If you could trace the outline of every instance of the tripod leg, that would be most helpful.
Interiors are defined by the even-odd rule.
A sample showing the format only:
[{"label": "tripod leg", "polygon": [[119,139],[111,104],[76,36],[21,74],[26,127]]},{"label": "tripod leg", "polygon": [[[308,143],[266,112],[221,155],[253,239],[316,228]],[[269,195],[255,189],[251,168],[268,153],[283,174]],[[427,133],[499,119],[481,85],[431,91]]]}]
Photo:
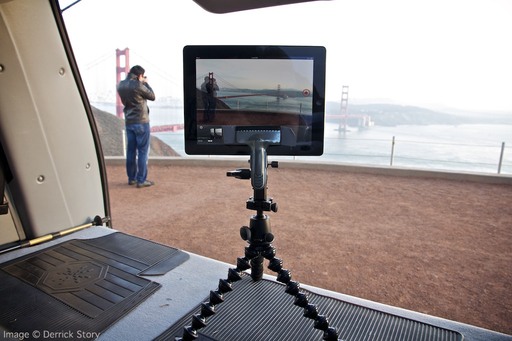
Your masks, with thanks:
[{"label": "tripod leg", "polygon": [[210,292],[209,301],[201,303],[201,309],[199,313],[192,316],[192,324],[184,327],[182,337],[175,338],[175,341],[193,341],[199,337],[198,330],[205,327],[207,323],[206,319],[216,313],[215,306],[223,302],[225,294],[233,290],[232,285],[233,283],[242,279],[242,271],[246,270],[250,268],[250,264],[248,258],[237,258],[237,267],[228,269],[228,279],[219,279],[219,284],[217,289]]},{"label": "tripod leg", "polygon": [[277,273],[277,281],[286,284],[285,293],[295,296],[294,304],[304,309],[303,316],[314,320],[314,328],[324,331],[323,340],[330,341],[338,341],[338,334],[336,329],[329,326],[329,321],[327,317],[319,314],[316,305],[309,303],[307,295],[300,291],[300,283],[296,281],[292,281],[291,271],[283,268],[283,261],[280,259],[275,257],[275,249],[272,245],[273,252],[268,254],[266,258],[269,259],[269,263],[268,268]]}]

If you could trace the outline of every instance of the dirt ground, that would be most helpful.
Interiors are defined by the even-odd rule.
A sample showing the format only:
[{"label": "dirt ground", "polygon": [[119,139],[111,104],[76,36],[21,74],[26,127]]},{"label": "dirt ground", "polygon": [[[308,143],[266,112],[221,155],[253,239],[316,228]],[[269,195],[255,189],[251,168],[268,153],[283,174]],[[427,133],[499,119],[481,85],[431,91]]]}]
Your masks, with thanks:
[{"label": "dirt ground", "polygon": [[[512,335],[512,186],[427,178],[417,178],[279,167],[269,170],[268,193],[280,207],[277,213],[269,213],[278,257],[284,260],[284,267],[292,270],[293,280],[351,295],[474,325]],[[107,170],[109,183],[113,225],[115,229],[232,264],[242,255],[245,245],[239,234],[240,227],[248,224],[252,212],[245,208],[246,200],[253,194],[250,181],[226,177],[227,168],[212,166],[154,165],[150,164],[148,179],[156,181],[154,187],[138,189],[127,184],[124,166],[108,165]]]}]

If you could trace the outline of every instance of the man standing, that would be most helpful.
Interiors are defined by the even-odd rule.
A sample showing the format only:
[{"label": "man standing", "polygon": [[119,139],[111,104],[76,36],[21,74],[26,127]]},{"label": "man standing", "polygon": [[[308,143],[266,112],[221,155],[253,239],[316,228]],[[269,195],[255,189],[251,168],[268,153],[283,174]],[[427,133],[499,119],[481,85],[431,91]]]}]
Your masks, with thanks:
[{"label": "man standing", "polygon": [[212,73],[208,76],[205,76],[203,84],[201,86],[202,96],[204,108],[204,122],[209,123],[213,122],[215,118],[216,102],[217,92],[219,88],[216,82],[216,79],[212,77]]},{"label": "man standing", "polygon": [[155,101],[155,95],[152,89],[147,82],[145,75],[145,70],[141,66],[137,65],[131,68],[126,78],[118,84],[117,91],[124,106],[124,112],[127,142],[126,167],[129,185],[137,185],[138,188],[153,186],[155,182],[147,180],[147,165],[149,153],[150,141],[149,109],[147,105],[147,100]]}]

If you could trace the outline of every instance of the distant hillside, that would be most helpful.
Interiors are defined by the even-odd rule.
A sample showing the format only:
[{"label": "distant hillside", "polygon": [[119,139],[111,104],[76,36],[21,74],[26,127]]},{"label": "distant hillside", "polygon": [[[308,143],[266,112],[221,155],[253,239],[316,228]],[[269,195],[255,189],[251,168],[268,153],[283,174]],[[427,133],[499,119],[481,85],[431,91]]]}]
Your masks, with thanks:
[{"label": "distant hillside", "polygon": [[[107,156],[124,156],[123,145],[123,139],[124,121],[114,115],[96,108],[92,107],[93,114],[95,119],[101,142],[104,155]],[[180,156],[175,150],[158,138],[151,135],[150,156]]]},{"label": "distant hillside", "polygon": [[[365,104],[361,105],[348,103],[348,113],[352,115],[369,115],[375,123],[375,125],[384,126],[409,125],[449,124],[453,124],[476,123],[472,119],[418,107],[412,106],[405,106],[390,104]],[[337,114],[340,112],[340,103],[328,102],[326,110],[328,113]]]}]

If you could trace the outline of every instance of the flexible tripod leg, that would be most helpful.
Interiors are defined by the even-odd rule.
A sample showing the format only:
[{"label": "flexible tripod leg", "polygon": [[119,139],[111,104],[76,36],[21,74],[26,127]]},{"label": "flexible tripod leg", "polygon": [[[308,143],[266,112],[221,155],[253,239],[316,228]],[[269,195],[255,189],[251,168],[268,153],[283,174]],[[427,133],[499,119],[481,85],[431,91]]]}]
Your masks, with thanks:
[{"label": "flexible tripod leg", "polygon": [[336,329],[329,326],[329,320],[327,316],[319,314],[316,305],[309,303],[308,296],[304,293],[300,291],[300,283],[296,281],[292,281],[291,271],[283,268],[283,261],[280,259],[275,257],[276,252],[273,246],[271,246],[274,251],[266,253],[270,255],[268,268],[278,274],[276,280],[286,285],[285,289],[285,293],[295,296],[294,305],[298,306],[304,309],[303,316],[314,320],[314,328],[324,331],[323,340],[332,341],[338,340],[338,334]]},{"label": "flexible tripod leg", "polygon": [[224,295],[232,290],[232,285],[233,283],[242,279],[242,272],[250,268],[250,260],[244,257],[244,258],[237,258],[237,267],[228,269],[228,279],[219,279],[219,284],[217,290],[210,291],[209,300],[201,304],[200,312],[192,316],[192,321],[191,325],[185,326],[183,332],[182,337],[175,338],[176,341],[193,341],[199,337],[198,331],[207,325],[207,318],[215,314],[216,313],[215,306],[223,302],[224,300]]},{"label": "flexible tripod leg", "polygon": [[[276,280],[286,285],[285,289],[285,293],[295,296],[294,304],[304,309],[303,316],[314,320],[314,328],[324,331],[323,340],[332,341],[338,340],[338,334],[335,328],[330,327],[328,318],[324,315],[319,314],[316,305],[309,303],[308,296],[304,293],[300,291],[300,283],[296,281],[292,281],[291,271],[283,268],[283,261],[276,257],[276,250],[272,243],[274,237],[267,229],[267,233],[259,236],[268,239],[263,242],[259,240],[254,240],[249,237],[249,245],[246,249],[244,261],[250,260],[251,270],[251,276],[255,281],[261,279],[263,275],[263,258],[267,259],[269,262],[268,268],[277,273]],[[242,227],[241,232],[242,239],[246,240],[245,237],[248,232],[242,232],[247,227]],[[248,235],[252,237],[252,232]],[[270,226],[267,220],[268,227]]]}]

